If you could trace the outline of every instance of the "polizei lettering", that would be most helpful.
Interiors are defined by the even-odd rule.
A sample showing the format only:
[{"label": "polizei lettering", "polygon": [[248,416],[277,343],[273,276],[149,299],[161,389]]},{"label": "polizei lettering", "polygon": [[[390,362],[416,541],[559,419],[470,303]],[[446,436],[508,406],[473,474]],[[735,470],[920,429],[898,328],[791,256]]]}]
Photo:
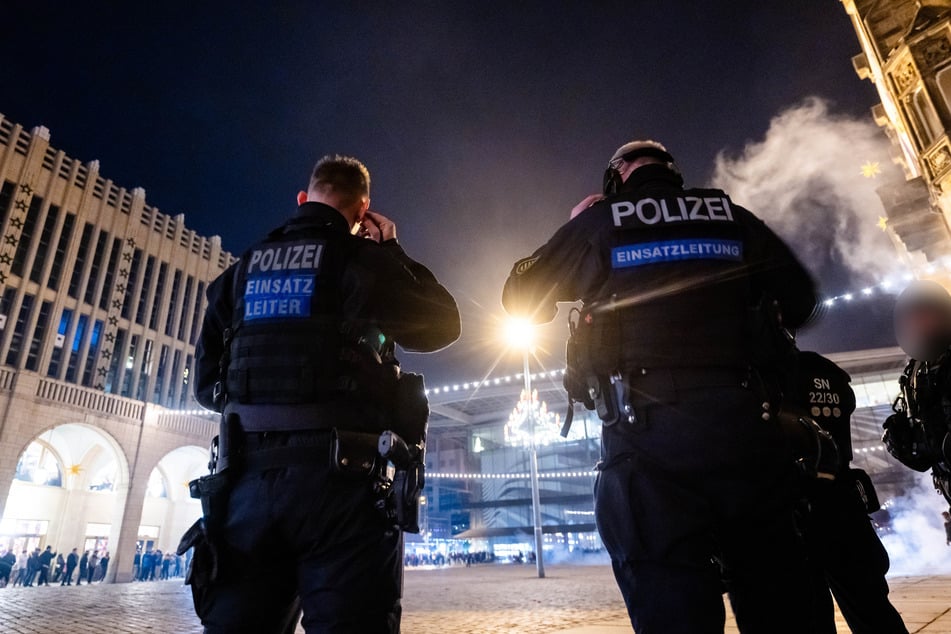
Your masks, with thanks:
[{"label": "polizei lettering", "polygon": [[251,274],[262,272],[272,272],[288,270],[318,270],[324,247],[324,243],[297,243],[295,244],[284,244],[253,250],[250,255],[247,272]]},{"label": "polizei lettering", "polygon": [[617,269],[667,262],[704,259],[721,260],[739,262],[743,261],[743,245],[741,241],[698,238],[645,243],[623,246],[612,249],[612,268]]},{"label": "polizei lettering", "polygon": [[620,227],[635,221],[645,225],[654,225],[660,223],[671,223],[687,221],[724,221],[729,222],[734,220],[733,214],[728,197],[705,197],[685,196],[668,199],[643,198],[636,201],[618,201],[611,205],[614,226]]}]

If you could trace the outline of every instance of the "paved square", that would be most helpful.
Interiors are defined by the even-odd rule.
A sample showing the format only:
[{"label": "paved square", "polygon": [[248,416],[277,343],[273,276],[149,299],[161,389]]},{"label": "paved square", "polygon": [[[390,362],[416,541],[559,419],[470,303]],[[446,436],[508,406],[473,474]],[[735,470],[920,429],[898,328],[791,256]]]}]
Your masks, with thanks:
[{"label": "paved square", "polygon": [[[507,633],[618,634],[631,631],[621,598],[608,566],[550,566],[546,579],[536,579],[534,566],[494,565],[429,570],[407,570],[403,625],[405,634],[496,634]],[[148,632],[183,634],[201,633],[201,628],[191,609],[190,591],[178,579],[169,581],[85,586],[0,589],[0,632],[15,634],[49,634],[67,631],[76,634],[130,634]],[[951,575],[895,578],[891,582],[893,599],[912,633],[951,634]],[[850,631],[839,618],[839,632]],[[725,632],[737,632],[731,620]]]}]

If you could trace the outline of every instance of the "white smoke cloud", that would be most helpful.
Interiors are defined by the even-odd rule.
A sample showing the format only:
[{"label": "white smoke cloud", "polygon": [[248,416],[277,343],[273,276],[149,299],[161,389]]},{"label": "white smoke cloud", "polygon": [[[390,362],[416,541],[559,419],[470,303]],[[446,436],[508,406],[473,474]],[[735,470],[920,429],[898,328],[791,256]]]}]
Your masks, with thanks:
[{"label": "white smoke cloud", "polygon": [[951,572],[951,546],[947,546],[944,523],[941,513],[949,508],[943,497],[935,491],[930,474],[921,474],[919,482],[902,496],[891,501],[888,509],[891,515],[891,531],[881,537],[891,560],[890,575],[926,575]]},{"label": "white smoke cloud", "polygon": [[[721,153],[716,160],[712,184],[728,192],[735,202],[750,209],[793,246],[806,266],[816,273],[837,262],[843,264],[853,273],[866,280],[876,278],[893,271],[898,261],[897,253],[889,238],[877,225],[878,218],[884,215],[884,209],[875,191],[885,177],[899,178],[898,168],[890,161],[889,140],[869,117],[855,118],[832,113],[826,101],[813,97],[775,116],[763,140],[749,143],[737,157]],[[873,178],[863,176],[862,165],[877,162],[883,174]]]}]

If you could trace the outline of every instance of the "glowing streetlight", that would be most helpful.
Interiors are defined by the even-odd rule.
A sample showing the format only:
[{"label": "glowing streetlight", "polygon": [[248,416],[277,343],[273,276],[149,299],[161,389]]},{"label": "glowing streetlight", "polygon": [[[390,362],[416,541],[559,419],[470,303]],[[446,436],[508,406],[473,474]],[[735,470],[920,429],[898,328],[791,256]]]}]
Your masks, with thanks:
[{"label": "glowing streetlight", "polygon": [[[543,544],[537,452],[537,444],[535,438],[535,419],[533,407],[527,407],[526,412],[530,434],[530,478],[537,574],[540,579],[545,577],[543,558]],[[506,323],[505,330],[506,341],[511,348],[521,348],[523,355],[523,365],[524,393],[530,400],[532,395],[531,378],[529,363],[529,356],[533,348],[535,331],[532,322],[523,318],[512,318]]]},{"label": "glowing streetlight", "polygon": [[510,318],[506,323],[504,332],[506,343],[512,348],[520,349],[527,353],[534,346],[535,332],[535,328],[529,319],[521,318]]}]

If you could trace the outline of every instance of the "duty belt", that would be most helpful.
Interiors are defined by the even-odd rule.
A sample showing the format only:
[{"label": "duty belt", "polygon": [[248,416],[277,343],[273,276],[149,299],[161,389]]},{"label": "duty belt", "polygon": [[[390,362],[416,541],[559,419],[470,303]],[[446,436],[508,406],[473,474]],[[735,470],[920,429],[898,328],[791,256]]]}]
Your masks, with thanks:
[{"label": "duty belt", "polygon": [[354,418],[353,405],[337,402],[321,404],[283,405],[247,405],[231,402],[225,407],[225,414],[237,414],[241,423],[241,428],[245,433],[308,431],[328,430],[341,426],[343,422]]},{"label": "duty belt", "polygon": [[260,446],[266,436],[261,433],[250,433],[242,442],[243,447],[239,449],[237,455],[224,455],[219,460],[218,471],[223,471],[231,467],[238,466],[241,471],[255,472],[294,465],[309,464],[318,465],[331,463],[332,430],[328,429],[311,434],[290,433],[294,436],[291,445],[282,445]]},{"label": "duty belt", "polygon": [[637,377],[644,377],[641,381],[650,382],[661,379],[668,376],[676,388],[683,389],[713,387],[738,387],[749,381],[749,368],[723,367],[681,366],[683,367],[664,367],[636,368],[625,373],[632,382],[640,382]]}]

